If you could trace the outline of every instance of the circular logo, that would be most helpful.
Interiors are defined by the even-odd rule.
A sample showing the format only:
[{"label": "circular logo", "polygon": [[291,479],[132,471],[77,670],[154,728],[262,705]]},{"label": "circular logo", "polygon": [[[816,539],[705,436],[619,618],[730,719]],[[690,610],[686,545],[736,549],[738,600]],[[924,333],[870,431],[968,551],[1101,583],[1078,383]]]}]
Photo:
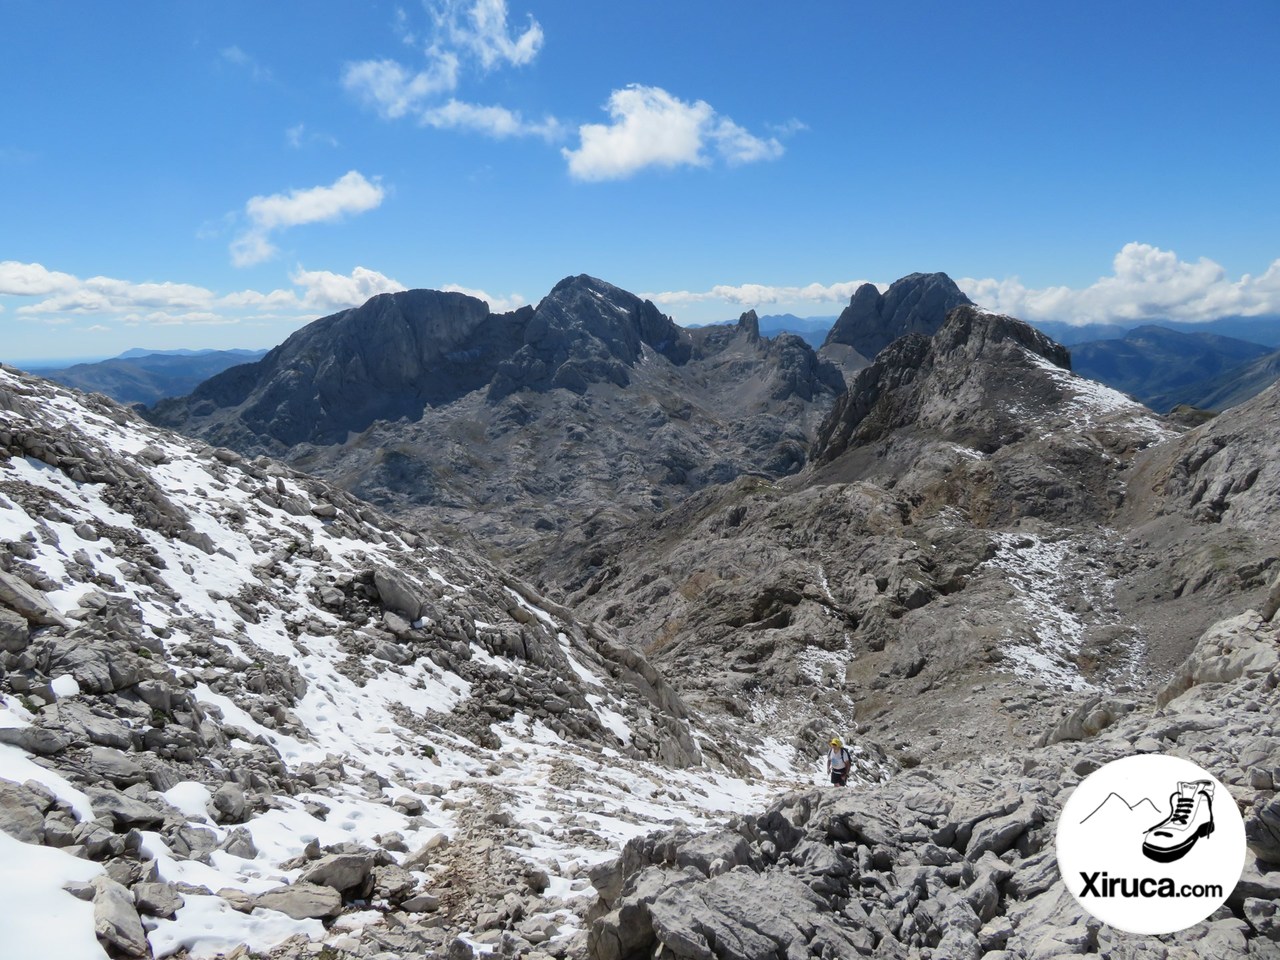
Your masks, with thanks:
[{"label": "circular logo", "polygon": [[1065,885],[1082,907],[1098,919],[1119,930],[1146,935],[1173,933],[1202,921],[1222,905],[1239,880],[1246,856],[1243,822],[1233,797],[1217,779],[1189,760],[1156,754],[1128,757],[1107,764],[1084,779],[1067,800],[1060,819],[1056,839],[1058,865]]}]

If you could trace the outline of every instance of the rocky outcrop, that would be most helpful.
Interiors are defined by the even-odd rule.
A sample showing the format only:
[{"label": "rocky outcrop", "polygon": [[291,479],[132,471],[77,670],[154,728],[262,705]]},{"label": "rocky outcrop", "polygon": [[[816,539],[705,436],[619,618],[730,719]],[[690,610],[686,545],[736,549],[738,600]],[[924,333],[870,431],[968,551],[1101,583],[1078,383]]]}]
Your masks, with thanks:
[{"label": "rocky outcrop", "polygon": [[939,330],[952,309],[972,303],[945,273],[914,273],[896,281],[882,294],[873,284],[864,284],[857,289],[827,335],[822,349],[843,345],[857,351],[861,356],[871,359],[896,339],[911,333],[931,336]]},{"label": "rocky outcrop", "polygon": [[814,458],[817,463],[828,463],[852,448],[871,445],[902,428],[934,432],[986,454],[1024,436],[1031,422],[1062,404],[1067,399],[1059,378],[1038,373],[1046,363],[1065,371],[1071,370],[1068,351],[1020,320],[988,314],[970,306],[954,310],[933,337],[913,333],[903,337],[857,377],[820,428],[815,443]]},{"label": "rocky outcrop", "polygon": [[[1273,867],[1280,827],[1272,780],[1274,731],[1257,723],[1280,703],[1273,637],[1255,618],[1249,625],[1217,628],[1196,651],[1197,663],[1214,662],[1223,632],[1234,632],[1243,646],[1272,647],[1272,665],[1225,682],[1206,681],[1156,710],[1144,705],[1122,720],[1083,733],[1084,740],[1015,753],[952,769],[919,767],[876,786],[797,793],[781,798],[763,814],[735,819],[718,831],[697,835],[679,831],[630,841],[619,860],[593,869],[591,877],[599,895],[587,950],[592,960],[619,960],[655,956],[749,960],[760,956],[998,957],[1004,960],[1083,954],[1164,960],[1190,955],[1267,957],[1275,955],[1274,899],[1280,895],[1280,872]],[[1087,914],[1066,890],[1059,876],[1053,845],[1058,813],[1080,778],[1111,759],[1154,750],[1191,758],[1222,776],[1236,802],[1252,809],[1245,822],[1251,850],[1242,879],[1222,911],[1178,934],[1138,938],[1114,931]]]}]

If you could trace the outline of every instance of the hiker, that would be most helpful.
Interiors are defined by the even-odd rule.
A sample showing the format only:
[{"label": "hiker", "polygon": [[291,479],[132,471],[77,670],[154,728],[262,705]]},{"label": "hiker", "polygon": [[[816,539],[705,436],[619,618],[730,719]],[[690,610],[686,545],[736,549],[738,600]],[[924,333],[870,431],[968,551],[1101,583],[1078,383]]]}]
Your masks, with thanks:
[{"label": "hiker", "polygon": [[840,786],[846,785],[852,765],[852,756],[849,750],[843,746],[839,737],[833,737],[830,742],[830,749],[827,756],[827,769],[831,777],[832,784]]}]

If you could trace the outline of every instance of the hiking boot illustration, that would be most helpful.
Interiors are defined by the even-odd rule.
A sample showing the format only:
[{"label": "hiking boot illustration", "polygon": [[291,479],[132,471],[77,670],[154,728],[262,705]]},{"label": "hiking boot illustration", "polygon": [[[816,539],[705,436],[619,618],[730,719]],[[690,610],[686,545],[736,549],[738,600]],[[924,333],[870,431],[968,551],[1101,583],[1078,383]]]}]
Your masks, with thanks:
[{"label": "hiking boot illustration", "polygon": [[1177,861],[1188,853],[1199,838],[1211,835],[1214,830],[1212,806],[1213,783],[1206,780],[1191,782],[1179,782],[1178,789],[1170,796],[1171,812],[1168,817],[1145,832],[1142,850],[1147,858],[1164,863]]}]

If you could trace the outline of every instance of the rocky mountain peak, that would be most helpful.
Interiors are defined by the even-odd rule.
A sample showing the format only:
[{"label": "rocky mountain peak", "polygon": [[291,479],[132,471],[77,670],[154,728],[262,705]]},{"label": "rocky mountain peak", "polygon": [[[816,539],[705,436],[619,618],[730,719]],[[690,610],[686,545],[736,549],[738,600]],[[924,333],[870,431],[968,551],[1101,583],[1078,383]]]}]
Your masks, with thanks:
[{"label": "rocky mountain peak", "polygon": [[559,387],[582,394],[592,382],[610,382],[623,387],[631,381],[628,369],[639,362],[646,346],[676,363],[687,362],[691,350],[687,334],[651,303],[602,280],[580,274],[560,281],[537,307],[524,329],[523,344],[501,365],[489,389],[489,398],[496,401],[520,390],[544,391]]},{"label": "rocky mountain peak", "polygon": [[517,338],[532,311],[529,307],[509,314],[493,315],[484,301],[459,293],[423,289],[377,295],[362,305],[318,320],[300,329],[256,363],[234,367],[200,385],[189,398],[161,402],[152,413],[155,422],[175,426],[192,420],[211,421],[208,433],[215,442],[245,446],[250,436],[287,447],[302,442],[337,443],[379,419],[417,418],[425,407],[449,402],[488,383],[509,343]]},{"label": "rocky mountain peak", "polygon": [[1112,390],[1071,375],[1069,351],[1019,319],[989,313],[969,304],[952,308],[944,325],[931,337],[912,331],[881,351],[871,366],[860,372],[819,430],[813,457],[816,462],[831,462],[851,450],[889,438],[895,431],[946,439],[986,455],[1051,424],[1069,428],[1122,421],[1144,436],[1161,437],[1165,429],[1144,408]]},{"label": "rocky mountain peak", "polygon": [[908,333],[933,334],[942,326],[950,310],[957,306],[972,303],[946,273],[913,273],[894,282],[883,295],[873,284],[864,284],[858,288],[830,331],[823,346],[841,344],[851,347],[866,358],[873,358],[891,342]]},{"label": "rocky mountain peak", "polygon": [[755,310],[749,310],[741,315],[737,323],[737,331],[746,333],[751,340],[758,340],[760,336],[759,319]]}]

